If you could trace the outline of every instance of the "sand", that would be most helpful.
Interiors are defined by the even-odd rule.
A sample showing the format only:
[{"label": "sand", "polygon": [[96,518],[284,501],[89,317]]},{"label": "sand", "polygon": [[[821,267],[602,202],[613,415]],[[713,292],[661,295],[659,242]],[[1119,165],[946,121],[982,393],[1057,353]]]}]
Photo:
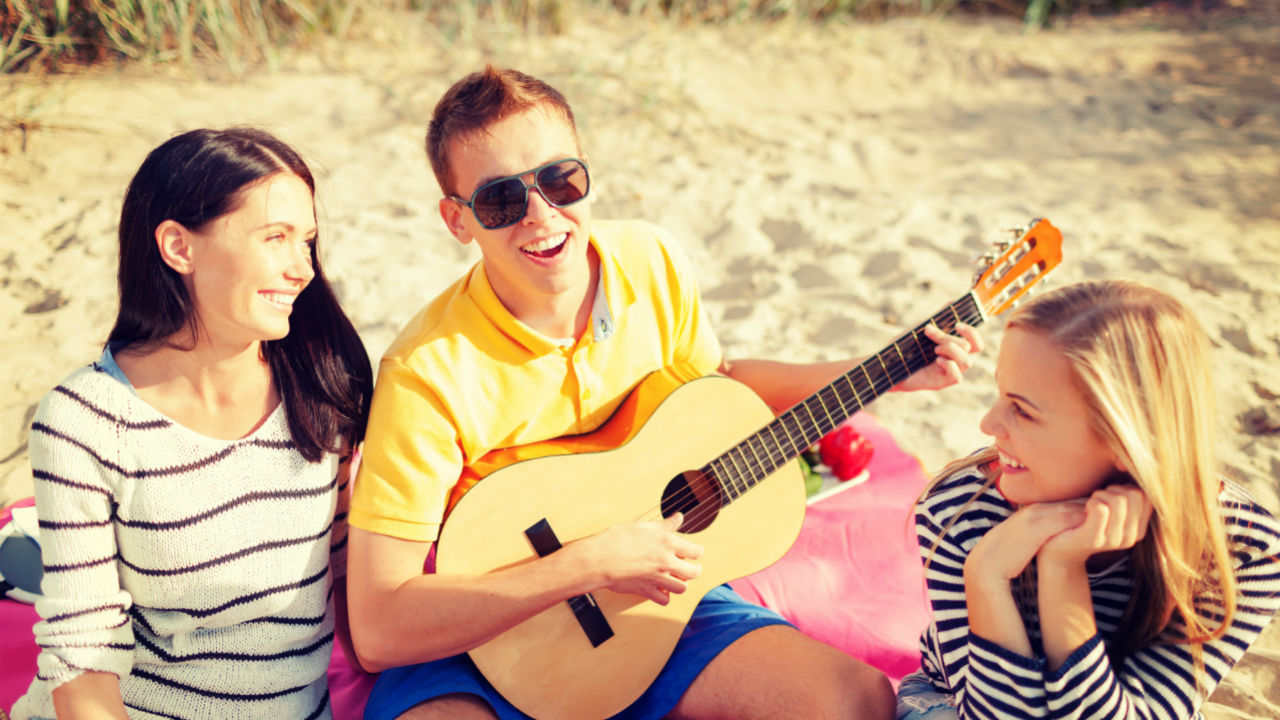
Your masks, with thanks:
[{"label": "sand", "polygon": [[[1024,35],[1016,22],[998,19],[903,19],[877,25],[691,27],[583,13],[558,37],[487,27],[451,40],[409,18],[377,28],[370,40],[318,42],[240,78],[193,76],[173,67],[86,72],[46,80],[0,77],[6,102],[30,115],[32,131],[0,135],[0,503],[31,494],[26,428],[43,393],[96,355],[114,317],[115,224],[126,183],[147,151],[175,132],[201,126],[252,124],[268,127],[303,151],[318,175],[324,264],[374,359],[409,316],[478,257],[446,234],[435,210],[439,194],[421,148],[425,122],[438,96],[454,79],[488,61],[515,66],[553,82],[574,102],[596,183],[595,217],[646,218],[677,233],[694,259],[710,313],[728,354],[803,361],[870,353],[968,291],[974,257],[1008,228],[1044,216],[1064,232],[1065,260],[1050,280],[1058,284],[1096,277],[1134,278],[1173,293],[1193,306],[1213,341],[1226,472],[1280,512],[1280,9],[1265,0],[1241,0],[1207,12],[1147,10],[1104,19],[1077,19],[1052,32]],[[929,469],[985,444],[976,423],[993,397],[992,371],[1001,318],[982,328],[988,348],[962,385],[937,393],[891,394],[872,410]],[[1280,718],[1280,628],[1274,625],[1205,708],[1210,718]]]}]

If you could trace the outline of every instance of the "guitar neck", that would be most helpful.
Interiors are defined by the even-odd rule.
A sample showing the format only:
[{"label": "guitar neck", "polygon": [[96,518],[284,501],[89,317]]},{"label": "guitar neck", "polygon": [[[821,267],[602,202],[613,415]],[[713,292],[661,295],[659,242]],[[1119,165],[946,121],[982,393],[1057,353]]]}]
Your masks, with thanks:
[{"label": "guitar neck", "polygon": [[971,291],[826,386],[780,415],[766,426],[709,463],[701,471],[716,479],[721,486],[725,503],[736,499],[815,443],[850,417],[910,375],[932,363],[936,358],[936,344],[923,333],[931,322],[950,334],[960,322],[973,326],[983,324],[985,317],[975,295]]}]

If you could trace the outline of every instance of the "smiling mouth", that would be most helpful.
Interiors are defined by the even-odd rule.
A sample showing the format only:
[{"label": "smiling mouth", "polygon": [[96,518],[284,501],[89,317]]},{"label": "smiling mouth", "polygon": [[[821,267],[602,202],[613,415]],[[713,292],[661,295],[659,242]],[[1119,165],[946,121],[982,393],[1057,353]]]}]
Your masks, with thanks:
[{"label": "smiling mouth", "polygon": [[296,299],[296,295],[284,293],[265,292],[260,294],[267,303],[278,309],[285,311],[290,311]]},{"label": "smiling mouth", "polygon": [[1025,466],[1003,452],[998,450],[999,459],[1002,465],[1008,468],[1017,470],[1020,469],[1025,469]]},{"label": "smiling mouth", "polygon": [[568,233],[563,233],[558,235],[541,239],[527,244],[519,248],[522,252],[533,257],[544,259],[548,259],[556,256],[567,245]]}]

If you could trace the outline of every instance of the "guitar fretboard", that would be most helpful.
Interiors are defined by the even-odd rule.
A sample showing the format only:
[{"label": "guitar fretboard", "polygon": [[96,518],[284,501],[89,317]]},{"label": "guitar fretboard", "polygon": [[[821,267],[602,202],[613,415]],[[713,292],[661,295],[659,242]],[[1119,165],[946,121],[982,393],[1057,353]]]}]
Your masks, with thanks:
[{"label": "guitar fretboard", "polygon": [[985,319],[975,296],[970,292],[834,381],[780,415],[766,426],[708,464],[700,471],[716,479],[722,490],[723,503],[732,502],[834,429],[848,418],[913,373],[927,366],[936,359],[936,344],[923,333],[930,321],[950,334],[960,322],[973,326],[980,325]]}]

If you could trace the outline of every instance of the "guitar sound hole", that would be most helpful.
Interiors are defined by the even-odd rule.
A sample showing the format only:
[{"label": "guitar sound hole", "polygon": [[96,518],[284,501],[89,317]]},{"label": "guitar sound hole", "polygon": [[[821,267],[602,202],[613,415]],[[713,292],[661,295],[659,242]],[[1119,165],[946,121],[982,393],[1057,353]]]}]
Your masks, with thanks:
[{"label": "guitar sound hole", "polygon": [[669,517],[678,511],[684,514],[684,520],[678,532],[687,533],[696,533],[710,526],[716,517],[722,504],[720,489],[718,483],[701,471],[688,471],[672,479],[665,488],[661,502],[662,517]]}]

